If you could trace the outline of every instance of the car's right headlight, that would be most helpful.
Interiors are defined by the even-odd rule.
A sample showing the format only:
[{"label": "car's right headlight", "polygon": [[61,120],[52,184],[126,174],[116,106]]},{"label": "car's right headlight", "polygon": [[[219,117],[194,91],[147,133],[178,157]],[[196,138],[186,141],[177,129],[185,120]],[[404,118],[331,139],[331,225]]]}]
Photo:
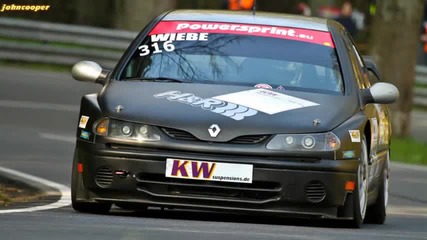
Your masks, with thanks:
[{"label": "car's right headlight", "polygon": [[94,126],[94,131],[97,135],[123,139],[132,140],[136,142],[155,141],[160,141],[160,135],[158,131],[155,127],[148,125],[129,122],[111,119],[107,118],[103,118],[98,121]]},{"label": "car's right headlight", "polygon": [[331,132],[326,133],[304,134],[279,134],[273,137],[269,142],[265,148],[272,150],[293,151],[332,151],[337,150],[340,146],[340,140],[335,134]]}]

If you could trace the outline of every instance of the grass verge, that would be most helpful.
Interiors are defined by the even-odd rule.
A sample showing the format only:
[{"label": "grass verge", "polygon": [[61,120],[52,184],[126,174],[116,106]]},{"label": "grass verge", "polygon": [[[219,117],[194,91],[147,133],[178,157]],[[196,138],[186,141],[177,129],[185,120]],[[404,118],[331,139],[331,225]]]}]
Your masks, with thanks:
[{"label": "grass verge", "polygon": [[418,164],[427,165],[427,144],[410,138],[399,138],[393,137],[391,143],[391,159],[395,161],[412,164]]},{"label": "grass verge", "polygon": [[16,203],[23,203],[32,201],[37,200],[44,196],[44,194],[38,190],[31,187],[23,183],[8,179],[4,178],[5,177],[0,176],[0,208],[15,204]]}]

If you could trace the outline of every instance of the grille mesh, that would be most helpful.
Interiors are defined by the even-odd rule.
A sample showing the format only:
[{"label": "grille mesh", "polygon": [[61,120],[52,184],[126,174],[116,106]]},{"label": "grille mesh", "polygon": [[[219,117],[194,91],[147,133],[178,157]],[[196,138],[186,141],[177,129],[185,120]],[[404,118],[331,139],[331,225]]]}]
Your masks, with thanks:
[{"label": "grille mesh", "polygon": [[[161,128],[163,132],[169,136],[169,137],[180,140],[194,141],[198,141],[202,142],[204,141],[197,138],[193,135],[192,134],[185,131],[180,130],[171,128]],[[248,135],[244,136],[240,136],[233,139],[227,142],[227,143],[238,144],[254,144],[259,143],[263,141],[270,136],[268,135]]]},{"label": "grille mesh", "polygon": [[268,135],[249,135],[245,136],[240,136],[235,138],[230,141],[230,143],[247,144],[252,144],[259,143],[268,138]]},{"label": "grille mesh", "polygon": [[318,203],[324,200],[326,196],[326,192],[323,183],[319,181],[312,181],[306,186],[305,191],[306,197],[308,201],[314,203]]},{"label": "grille mesh", "polygon": [[196,137],[189,133],[188,132],[176,129],[168,128],[162,128],[162,129],[168,136],[176,139],[185,140],[197,141],[198,140]]},{"label": "grille mesh", "polygon": [[113,181],[113,175],[112,170],[106,167],[102,167],[97,170],[95,180],[97,184],[101,187],[105,188],[110,186]]}]

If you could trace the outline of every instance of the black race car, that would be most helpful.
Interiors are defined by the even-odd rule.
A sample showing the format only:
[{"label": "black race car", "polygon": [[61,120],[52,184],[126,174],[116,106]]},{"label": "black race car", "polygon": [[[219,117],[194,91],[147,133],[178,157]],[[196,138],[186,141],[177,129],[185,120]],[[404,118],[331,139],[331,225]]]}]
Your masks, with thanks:
[{"label": "black race car", "polygon": [[127,209],[144,209],[148,206],[171,208],[185,208],[348,220],[357,228],[364,220],[381,224],[385,221],[389,185],[390,119],[386,104],[396,101],[399,93],[395,86],[379,81],[379,74],[372,59],[361,56],[347,31],[336,21],[281,14],[180,10],[163,13],[146,26],[131,44],[112,72],[104,69],[94,62],[84,61],[73,65],[72,74],[76,80],[100,83],[104,86],[100,93],[87,95],[82,98],[72,176],[72,207],[79,212],[107,213],[113,204]]}]

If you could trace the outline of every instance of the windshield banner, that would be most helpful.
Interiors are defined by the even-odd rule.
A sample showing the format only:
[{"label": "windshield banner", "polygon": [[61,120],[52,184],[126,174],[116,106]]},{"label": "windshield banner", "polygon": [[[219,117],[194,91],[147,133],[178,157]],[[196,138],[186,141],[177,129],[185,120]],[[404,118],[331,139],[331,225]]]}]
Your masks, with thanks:
[{"label": "windshield banner", "polygon": [[154,42],[161,41],[206,41],[209,33],[229,34],[246,35],[253,36],[270,37],[300,41],[318,44],[334,48],[333,42],[329,32],[320,31],[297,28],[282,27],[274,26],[249,24],[231,23],[205,22],[181,21],[161,21],[155,26],[149,34]]}]

